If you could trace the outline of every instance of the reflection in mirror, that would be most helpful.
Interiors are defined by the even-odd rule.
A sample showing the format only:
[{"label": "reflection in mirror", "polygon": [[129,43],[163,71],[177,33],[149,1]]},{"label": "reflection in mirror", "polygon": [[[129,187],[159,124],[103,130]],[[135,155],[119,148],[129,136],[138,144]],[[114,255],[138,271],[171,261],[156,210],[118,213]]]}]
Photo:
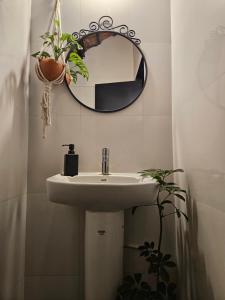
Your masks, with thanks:
[{"label": "reflection in mirror", "polygon": [[80,39],[79,42],[83,47],[82,54],[89,71],[89,80],[87,81],[80,76],[77,81],[76,85],[72,82],[68,87],[72,94],[80,103],[93,110],[101,112],[111,112],[123,109],[133,103],[140,95],[144,88],[147,76],[147,71],[146,62],[143,54],[137,45],[130,39],[116,32],[108,31],[101,31],[88,34]]}]

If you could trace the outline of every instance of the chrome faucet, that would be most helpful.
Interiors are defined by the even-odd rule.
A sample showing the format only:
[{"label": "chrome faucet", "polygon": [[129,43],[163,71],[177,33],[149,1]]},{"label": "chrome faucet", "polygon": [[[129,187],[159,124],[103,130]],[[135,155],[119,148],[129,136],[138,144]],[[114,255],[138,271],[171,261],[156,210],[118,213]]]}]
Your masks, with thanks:
[{"label": "chrome faucet", "polygon": [[102,151],[102,175],[109,175],[109,148],[103,148]]}]

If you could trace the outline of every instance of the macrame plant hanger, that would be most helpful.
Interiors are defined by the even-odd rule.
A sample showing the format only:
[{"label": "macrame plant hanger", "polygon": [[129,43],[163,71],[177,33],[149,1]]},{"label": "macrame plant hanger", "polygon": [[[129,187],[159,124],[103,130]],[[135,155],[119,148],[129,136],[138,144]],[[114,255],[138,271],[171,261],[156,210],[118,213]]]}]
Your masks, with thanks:
[{"label": "macrame plant hanger", "polygon": [[[35,66],[35,70],[38,78],[44,83],[44,88],[41,103],[41,118],[43,122],[43,138],[46,138],[46,132],[47,126],[50,126],[52,122],[51,119],[51,97],[52,85],[59,85],[63,83],[66,71],[66,70],[65,56],[63,52],[60,57],[62,62],[64,66],[62,73],[57,78],[52,81],[47,80],[41,70],[40,64],[41,54],[46,50],[47,46],[43,44],[43,46],[41,47],[39,56],[37,56],[38,60]],[[56,40],[59,46],[60,41],[60,37],[62,33],[61,24],[61,19],[60,0],[56,0],[51,18],[49,24],[47,31],[51,33],[56,32],[59,34],[56,36]],[[55,20],[59,21],[57,26]]]}]

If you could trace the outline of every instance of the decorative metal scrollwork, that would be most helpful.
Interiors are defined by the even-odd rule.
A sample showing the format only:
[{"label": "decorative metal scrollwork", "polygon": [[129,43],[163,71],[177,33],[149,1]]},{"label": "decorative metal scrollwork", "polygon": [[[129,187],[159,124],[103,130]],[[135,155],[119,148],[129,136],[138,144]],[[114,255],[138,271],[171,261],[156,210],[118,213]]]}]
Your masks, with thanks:
[{"label": "decorative metal scrollwork", "polygon": [[89,29],[82,29],[78,32],[74,32],[73,34],[75,38],[80,39],[85,36],[91,33],[101,31],[108,31],[117,32],[127,37],[132,40],[135,44],[139,45],[141,44],[141,40],[135,37],[135,31],[130,29],[129,28],[127,25],[123,24],[124,25],[114,26],[113,23],[113,19],[109,16],[102,16],[99,20],[98,22],[91,22],[89,25]]}]

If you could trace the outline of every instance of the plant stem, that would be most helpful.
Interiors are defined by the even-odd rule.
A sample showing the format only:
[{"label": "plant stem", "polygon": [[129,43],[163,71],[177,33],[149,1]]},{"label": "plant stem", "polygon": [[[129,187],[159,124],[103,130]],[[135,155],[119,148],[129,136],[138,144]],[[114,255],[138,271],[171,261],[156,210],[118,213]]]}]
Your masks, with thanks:
[{"label": "plant stem", "polygon": [[158,248],[159,253],[161,250],[162,237],[163,231],[162,233],[163,228],[162,219],[162,215],[160,207],[158,205],[159,219],[159,233]]},{"label": "plant stem", "polygon": [[[163,231],[162,214],[162,210],[161,209],[159,197],[160,196],[160,192],[159,190],[157,197],[157,202],[159,217],[159,233],[158,246],[157,248],[158,252],[158,256],[159,256],[161,251],[161,247]],[[156,285],[157,283],[156,289],[158,292],[158,288],[160,277],[160,264],[159,262],[157,273],[157,280]]]}]

